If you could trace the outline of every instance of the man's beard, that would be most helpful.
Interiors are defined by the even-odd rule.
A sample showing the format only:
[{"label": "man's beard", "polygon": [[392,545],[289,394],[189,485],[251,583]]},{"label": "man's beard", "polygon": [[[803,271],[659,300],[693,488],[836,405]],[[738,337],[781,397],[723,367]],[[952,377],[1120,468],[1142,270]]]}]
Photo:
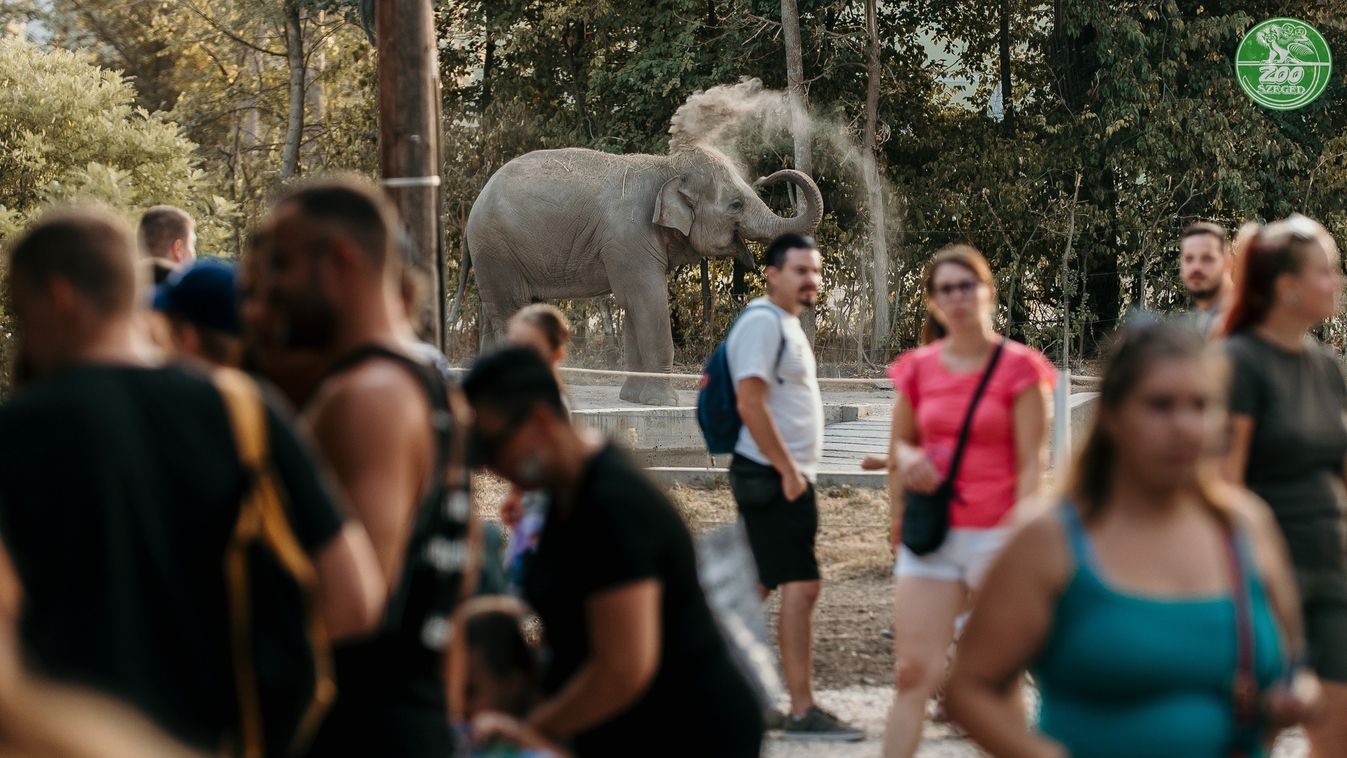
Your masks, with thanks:
[{"label": "man's beard", "polygon": [[279,343],[290,348],[322,348],[332,344],[336,330],[336,310],[333,304],[316,290],[311,290],[300,297],[282,304],[280,310],[284,315],[279,331]]},{"label": "man's beard", "polygon": [[1208,301],[1217,297],[1222,289],[1219,283],[1205,289],[1194,289],[1188,286],[1188,292],[1193,299],[1197,301]]},{"label": "man's beard", "polygon": [[807,291],[800,291],[797,295],[797,301],[802,307],[811,308],[816,306],[817,300],[817,290],[809,290]]}]

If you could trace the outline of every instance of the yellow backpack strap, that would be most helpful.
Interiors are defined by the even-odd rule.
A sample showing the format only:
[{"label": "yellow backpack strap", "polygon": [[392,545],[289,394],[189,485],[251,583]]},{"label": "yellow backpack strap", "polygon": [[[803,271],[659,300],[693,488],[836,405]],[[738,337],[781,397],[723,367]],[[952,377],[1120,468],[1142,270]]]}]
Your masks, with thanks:
[{"label": "yellow backpack strap", "polygon": [[315,568],[291,528],[269,456],[266,409],[255,381],[239,371],[220,369],[213,374],[214,383],[224,400],[242,467],[250,473],[251,485],[242,500],[237,524],[226,551],[225,566],[231,614],[231,638],[239,706],[243,758],[260,758],[264,752],[263,723],[252,649],[252,611],[248,547],[260,540],[293,578],[302,592],[307,638],[314,655],[315,677],[314,695],[293,736],[288,754],[300,754],[307,748],[336,696],[330,643],[317,608],[317,578]]}]

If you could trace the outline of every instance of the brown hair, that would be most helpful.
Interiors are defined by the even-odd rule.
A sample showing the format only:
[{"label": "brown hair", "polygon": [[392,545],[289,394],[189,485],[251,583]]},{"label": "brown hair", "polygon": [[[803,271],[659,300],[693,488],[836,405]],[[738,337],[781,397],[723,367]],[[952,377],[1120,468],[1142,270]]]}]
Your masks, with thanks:
[{"label": "brown hair", "polygon": [[979,283],[988,286],[995,297],[996,288],[995,279],[987,260],[976,248],[966,244],[955,244],[943,248],[936,252],[925,268],[923,276],[923,288],[925,293],[927,312],[921,329],[920,340],[921,344],[928,344],[945,336],[947,332],[945,328],[934,315],[933,304],[935,293],[934,277],[938,267],[947,264],[954,264],[965,268],[975,276]]},{"label": "brown hair", "polygon": [[534,303],[521,309],[512,316],[510,321],[526,323],[542,332],[547,343],[553,351],[559,350],[568,343],[571,335],[571,328],[568,320],[562,312],[555,306],[544,303]]},{"label": "brown hair", "polygon": [[396,247],[402,244],[403,226],[396,209],[384,191],[369,180],[354,173],[340,172],[322,175],[296,183],[277,199],[275,208],[293,204],[305,218],[337,226],[356,243],[376,268],[396,271],[401,264],[402,256]]},{"label": "brown hair", "polygon": [[[1117,444],[1105,427],[1105,417],[1118,410],[1144,378],[1158,363],[1174,360],[1210,361],[1219,386],[1224,387],[1229,369],[1219,351],[1196,330],[1147,315],[1134,317],[1115,334],[1109,349],[1099,389],[1098,410],[1092,425],[1067,477],[1066,491],[1088,521],[1102,513],[1113,482],[1113,469],[1116,462]],[[1224,518],[1228,518],[1228,498],[1210,476],[1199,479],[1199,489],[1204,499]]]},{"label": "brown hair", "polygon": [[148,257],[166,259],[170,256],[171,246],[176,241],[186,239],[195,226],[193,218],[181,208],[169,205],[157,205],[148,209],[142,216],[139,223],[139,241],[142,252]]},{"label": "brown hair", "polygon": [[53,278],[65,280],[101,313],[107,315],[129,312],[135,307],[137,272],[132,234],[126,223],[105,209],[88,207],[56,210],[43,215],[14,242],[8,253],[9,287],[24,286],[45,287]]},{"label": "brown hair", "polygon": [[1222,254],[1229,252],[1229,241],[1227,233],[1223,226],[1210,222],[1199,221],[1191,223],[1181,231],[1181,240],[1200,235],[1210,235],[1220,240]]},{"label": "brown hair", "polygon": [[468,696],[471,687],[469,655],[479,655],[489,675],[499,680],[513,681],[516,687],[510,694],[513,702],[495,704],[522,719],[533,706],[541,689],[541,667],[537,652],[525,634],[524,621],[527,612],[518,600],[509,596],[487,595],[474,598],[464,603],[453,615],[452,626],[445,663],[448,710],[454,721],[465,721]]},{"label": "brown hair", "polygon": [[1235,281],[1235,296],[1223,330],[1223,334],[1233,334],[1256,327],[1264,321],[1275,303],[1277,281],[1283,274],[1299,274],[1315,243],[1327,250],[1335,250],[1336,246],[1322,225],[1302,215],[1294,214],[1286,219],[1264,226],[1250,222],[1241,228],[1234,246],[1238,263]]}]

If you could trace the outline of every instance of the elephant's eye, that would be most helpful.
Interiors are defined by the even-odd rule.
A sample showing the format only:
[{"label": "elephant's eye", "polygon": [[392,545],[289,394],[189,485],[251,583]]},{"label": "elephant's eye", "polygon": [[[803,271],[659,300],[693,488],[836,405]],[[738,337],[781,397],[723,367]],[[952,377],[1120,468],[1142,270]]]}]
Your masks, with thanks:
[{"label": "elephant's eye", "polygon": [[742,200],[736,199],[730,203],[730,210],[735,212],[742,211],[744,207],[744,204]]}]

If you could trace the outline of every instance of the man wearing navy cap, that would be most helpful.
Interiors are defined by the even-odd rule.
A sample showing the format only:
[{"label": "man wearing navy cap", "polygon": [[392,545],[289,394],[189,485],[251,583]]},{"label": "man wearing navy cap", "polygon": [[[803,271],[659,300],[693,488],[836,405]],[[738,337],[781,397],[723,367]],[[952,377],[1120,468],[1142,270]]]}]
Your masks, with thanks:
[{"label": "man wearing navy cap", "polygon": [[233,266],[222,261],[202,259],[194,262],[174,273],[155,290],[154,308],[167,318],[174,351],[179,357],[216,366],[237,367],[241,364],[243,349],[241,340],[235,271]]}]

